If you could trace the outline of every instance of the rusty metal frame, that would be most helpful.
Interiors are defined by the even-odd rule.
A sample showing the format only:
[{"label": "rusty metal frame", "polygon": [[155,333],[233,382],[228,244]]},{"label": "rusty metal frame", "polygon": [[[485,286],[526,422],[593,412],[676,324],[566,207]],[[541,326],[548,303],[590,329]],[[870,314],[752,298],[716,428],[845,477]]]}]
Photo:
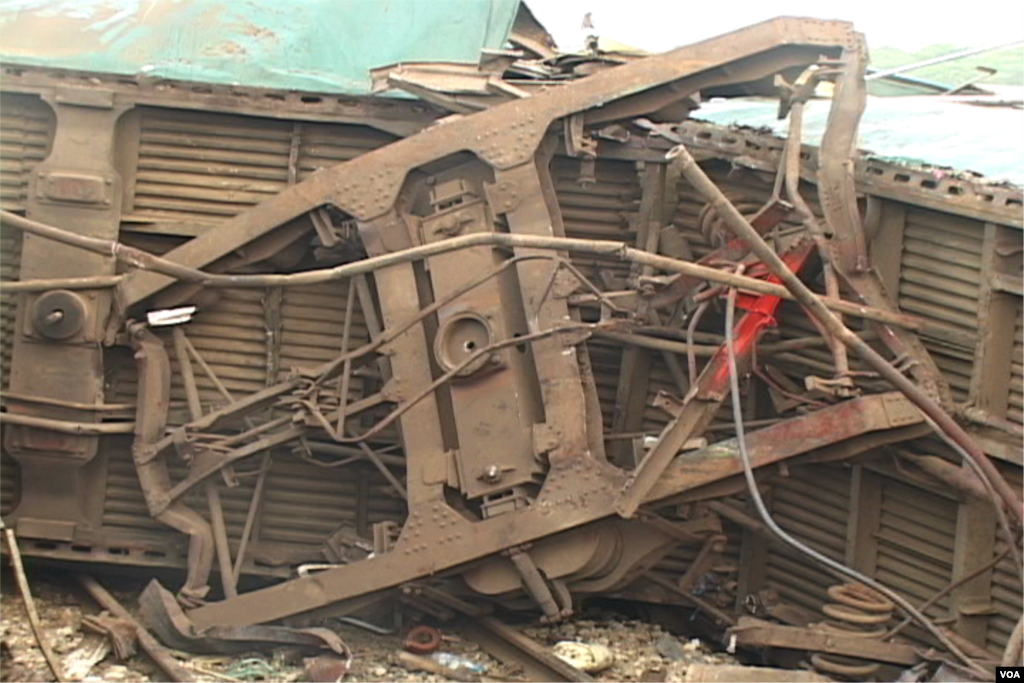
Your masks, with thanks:
[{"label": "rusty metal frame", "polygon": [[[716,271],[712,261],[739,262],[751,246],[738,238],[697,265],[657,256],[657,223],[650,205],[636,246],[566,239],[548,165],[563,133],[567,151],[584,159],[598,146],[587,135],[601,124],[660,112],[702,90],[796,73],[824,58],[842,67],[828,134],[819,156],[818,183],[828,225],[838,237],[831,254],[847,283],[869,307],[829,298],[821,303],[843,312],[940,334],[941,326],[896,312],[868,268],[850,163],[861,98],[862,41],[847,23],[780,19],[503,104],[431,128],[316,175],[159,258],[109,241],[78,237],[78,245],[141,267],[130,274],[64,281],[65,288],[114,288],[117,298],[111,329],[150,303],[173,304],[208,286],[277,286],[373,275],[382,315],[367,346],[348,349],[355,290],[350,281],[340,357],[236,402],[206,367],[229,405],[203,417],[189,367],[190,352],[204,365],[179,329],[173,333],[193,421],[165,436],[168,372],[166,351],[151,333],[129,325],[140,371],[135,459],[151,513],[194,539],[184,597],[188,608],[204,595],[215,546],[228,599],[174,614],[167,632],[248,626],[325,608],[346,609],[367,592],[378,593],[425,576],[506,559],[548,617],[558,618],[572,609],[572,590],[605,590],[645,571],[678,538],[641,511],[650,532],[605,576],[549,576],[548,540],[571,546],[588,533],[602,535],[643,506],[698,499],[740,472],[729,441],[679,455],[681,445],[705,427],[725,393],[696,383],[676,440],[663,440],[631,476],[605,462],[595,386],[585,345],[589,334],[621,335],[660,320],[653,308],[687,298],[704,281],[751,288],[769,299],[793,295],[753,278]],[[396,543],[382,530],[375,558],[233,597],[244,553],[240,547],[233,568],[211,476],[241,459],[267,450],[261,484],[271,448],[318,428],[337,443],[358,443],[364,457],[389,476],[387,464],[366,441],[397,420],[406,452],[406,483],[388,477],[409,504],[410,515]],[[755,467],[802,455],[809,461],[847,458],[921,430],[922,417],[905,398],[889,394],[852,399],[766,428],[748,439]],[[265,253],[306,233],[294,220],[330,204],[356,219],[370,259],[327,271],[262,276],[225,274],[257,256],[234,254],[258,241]],[[681,273],[651,299],[640,296],[629,305],[591,285],[565,258],[543,252],[597,252],[632,262],[639,277],[657,269]],[[457,320],[483,321],[493,336],[446,366],[437,350],[445,326]],[[384,390],[350,404],[347,391],[354,361],[372,353],[388,360]],[[935,396],[944,393],[944,382],[913,333],[886,330],[882,340],[917,354],[916,376]],[[281,430],[287,417],[225,438],[211,434],[270,406],[300,411],[295,425]],[[346,418],[384,402],[398,403],[396,410],[361,435],[346,427]],[[180,496],[202,482],[208,489],[212,528],[183,506]],[[600,323],[582,323],[569,297],[581,286],[602,310]],[[375,124],[401,134],[413,133],[438,112],[412,106],[409,119]],[[193,457],[186,480],[170,483],[163,458],[174,451]],[[758,232],[768,231],[784,217],[773,203],[752,223]],[[658,140],[644,150],[621,145],[616,154],[661,155]],[[262,489],[257,485],[243,532],[244,549]],[[20,291],[44,290],[60,282],[53,278],[20,284]],[[474,442],[471,431],[486,421],[501,425]],[[335,394],[340,407],[325,414],[316,401]],[[377,315],[365,278],[359,302]],[[349,121],[374,125],[372,105]],[[470,504],[465,510],[445,496],[454,489]],[[720,364],[712,359],[701,378],[720,375]],[[18,75],[18,86],[41,81],[45,75]],[[704,555],[717,553],[720,537],[710,538]],[[786,168],[791,183],[807,168]],[[642,403],[623,424],[637,425]],[[110,102],[131,100],[115,87]],[[179,106],[199,106],[203,92]],[[413,207],[426,196],[435,208]],[[223,448],[203,450],[218,438]]]}]

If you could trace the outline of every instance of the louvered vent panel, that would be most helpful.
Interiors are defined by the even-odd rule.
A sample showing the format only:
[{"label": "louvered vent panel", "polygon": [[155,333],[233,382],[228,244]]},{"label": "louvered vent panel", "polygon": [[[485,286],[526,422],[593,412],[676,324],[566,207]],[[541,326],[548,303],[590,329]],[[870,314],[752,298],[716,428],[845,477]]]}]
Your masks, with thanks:
[{"label": "louvered vent panel", "polygon": [[268,119],[220,114],[142,109],[140,116],[138,171],[132,219],[172,219],[214,222],[231,217],[269,198],[320,169],[338,164],[393,141],[393,136],[363,126],[295,123]]},{"label": "louvered vent panel", "polygon": [[[877,568],[875,578],[883,584],[896,591],[915,605],[920,605],[944,588],[952,579],[953,552],[956,532],[957,505],[954,501],[886,477],[882,481],[882,504],[878,542]],[[948,614],[949,596],[941,599],[925,613],[937,619]],[[924,632],[911,625],[903,634],[910,638],[920,640]]]},{"label": "louvered vent panel", "polygon": [[343,522],[356,520],[357,481],[360,476],[368,477],[368,520],[370,524],[386,520],[402,521],[406,514],[405,503],[373,468],[348,467],[329,469],[316,467],[293,459],[283,458],[275,466],[267,480],[266,497],[261,516],[260,539],[265,541],[284,542],[319,546]]},{"label": "louvered vent panel", "polygon": [[1010,392],[1009,390],[1007,418],[1019,424],[1024,422],[1024,305],[1022,305],[1022,299],[1018,298],[1016,302],[1016,314],[1013,355],[1011,361]]},{"label": "louvered vent panel", "polygon": [[[558,156],[552,162],[551,171],[567,237],[577,238],[622,241],[634,245],[636,239],[635,224],[641,196],[641,191],[635,163],[609,160],[597,160],[595,172],[596,182],[585,189],[579,182],[580,159]],[[629,271],[629,265],[612,258],[588,255],[573,259],[586,276],[603,288],[621,287]]]},{"label": "louvered vent panel", "polygon": [[[1024,597],[1022,597],[1022,582],[1012,559],[1009,555],[999,562],[994,569],[992,577],[992,603],[996,613],[987,620],[989,625],[986,642],[987,649],[998,657],[1002,655],[1012,631],[1024,608]],[[1007,463],[999,463],[999,469],[1014,491],[1021,491],[1024,487],[1024,479],[1021,468]],[[996,533],[996,553],[1002,553],[1006,547],[1002,534]]]},{"label": "louvered vent panel", "polygon": [[[207,310],[200,310],[185,329],[188,338],[220,380],[236,398],[259,391],[267,386],[266,333],[265,329],[263,299],[266,294],[264,290],[251,289],[223,290],[221,299]],[[204,404],[222,405],[226,402],[212,381],[196,366],[196,380]],[[184,400],[184,389],[177,386],[181,379],[177,378],[171,396]]]},{"label": "louvered vent panel", "polygon": [[[8,454],[5,450],[0,449],[0,515],[6,515],[15,507],[19,488],[19,470],[16,462]],[[2,436],[2,430],[0,430],[0,436]]]},{"label": "louvered vent panel", "polygon": [[[4,292],[0,286],[0,387],[6,390],[8,381],[8,371],[14,335],[16,304],[16,294]],[[17,281],[20,263],[21,232],[0,226],[0,281]],[[16,501],[19,476],[17,464],[6,452],[0,449],[0,513],[5,515],[12,509]]]},{"label": "louvered vent panel", "polygon": [[[201,306],[191,321],[182,327],[187,338],[235,400],[265,388],[267,373],[266,336],[262,299],[265,294],[261,289],[222,289],[219,301],[207,307]],[[132,358],[119,356],[110,362],[111,386],[115,403],[134,403],[136,396],[136,369]],[[160,332],[171,361],[172,377],[170,422],[175,425],[188,421],[187,404],[171,333]],[[226,400],[217,388],[214,382],[193,358],[193,369],[204,413],[225,404]]]},{"label": "louvered vent panel", "polygon": [[0,98],[0,202],[5,210],[14,211],[24,210],[30,176],[35,166],[47,156],[49,149],[53,117],[50,108],[36,97],[5,94]]},{"label": "louvered vent panel", "polygon": [[[955,327],[970,335],[976,335],[983,232],[983,223],[917,208],[909,208],[907,212],[898,294],[899,306],[903,311]],[[924,338],[925,344],[950,385],[957,400],[966,400],[969,387],[973,358],[973,348],[960,350],[950,349],[947,339],[940,343]]]},{"label": "louvered vent panel", "polygon": [[[365,467],[321,468],[300,462],[287,450],[277,450],[267,479],[255,539],[289,543],[316,548],[345,520],[354,521],[356,517],[357,480],[367,476],[368,523],[389,519],[400,521],[405,517],[405,503],[388,489],[388,485],[378,473]],[[108,530],[142,533],[153,539],[162,538],[172,545],[182,545],[182,536],[149,516],[130,454],[130,448],[125,441],[125,448],[111,448],[103,522]],[[227,488],[219,484],[225,520],[232,548],[236,548],[243,529],[255,482],[255,476],[243,476],[237,488]],[[206,500],[200,489],[189,493],[181,500],[206,518],[210,517]],[[172,456],[170,470],[172,480],[179,481],[186,475],[186,468]],[[256,458],[243,469],[253,470]]]},{"label": "louvered vent panel", "polygon": [[[793,536],[827,556],[840,561],[844,559],[849,512],[850,480],[849,470],[838,466],[817,466],[792,470],[789,477],[777,479],[773,487],[772,512],[776,522]],[[774,545],[769,548],[766,576],[768,585],[776,589],[783,600],[803,608],[815,614],[820,614],[822,605],[826,600],[828,587],[839,582],[806,557]]]},{"label": "louvered vent panel", "polygon": [[298,180],[304,179],[314,172],[349,160],[377,148],[388,144],[397,138],[386,133],[362,126],[342,125],[310,124],[299,124]]},{"label": "louvered vent panel", "polygon": [[[17,294],[4,291],[0,285],[0,388],[6,389],[8,384],[8,373],[13,345],[15,326],[15,317],[17,305]],[[22,232],[0,225],[0,282],[14,281],[19,279],[22,238]]]},{"label": "louvered vent panel", "polygon": [[[180,536],[177,532],[150,518],[131,454],[131,440],[124,438],[108,441],[108,468],[106,494],[104,505],[103,526],[115,530],[129,530],[145,532],[152,534],[167,534],[171,539]],[[172,456],[168,458],[169,470],[173,481],[178,481],[186,476],[186,468],[180,459]],[[198,500],[195,495],[187,495],[184,500],[191,506],[195,506]]]},{"label": "louvered vent panel", "polygon": [[140,113],[139,150],[133,217],[209,221],[230,217],[276,194],[287,186],[292,124],[288,122],[220,114],[142,108]]},{"label": "louvered vent panel", "polygon": [[[348,292],[348,280],[307,287],[284,288],[281,303],[281,313],[283,333],[281,343],[281,374],[295,367],[312,367],[336,358],[340,354]],[[368,331],[356,296],[350,332],[349,351],[369,342]],[[353,377],[352,388],[356,392],[360,386],[360,380]]]}]

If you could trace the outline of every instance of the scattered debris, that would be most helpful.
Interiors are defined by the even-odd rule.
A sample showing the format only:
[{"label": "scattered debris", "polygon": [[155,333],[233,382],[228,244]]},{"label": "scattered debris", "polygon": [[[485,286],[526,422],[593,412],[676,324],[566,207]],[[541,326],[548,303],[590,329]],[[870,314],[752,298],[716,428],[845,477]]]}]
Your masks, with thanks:
[{"label": "scattered debris", "polygon": [[404,642],[405,649],[412,653],[421,655],[433,653],[441,646],[442,638],[440,631],[432,626],[424,625],[418,625],[409,630]]},{"label": "scattered debris", "polygon": [[690,666],[683,681],[690,683],[827,683],[831,679],[811,671],[731,665],[717,665],[695,664]]},{"label": "scattered debris", "polygon": [[659,647],[665,637],[676,638],[656,624],[609,615],[601,619],[585,619],[543,627],[529,627],[523,630],[525,634],[550,647],[564,641],[591,644],[609,649],[613,659],[610,666],[595,675],[598,681],[633,681],[648,680],[650,675],[663,674],[668,681],[682,680],[689,666],[696,664],[739,664],[735,658],[723,652],[717,652],[698,640],[690,639],[680,644],[679,659],[672,659],[662,654]]},{"label": "scattered debris", "polygon": [[594,673],[602,671],[610,667],[614,660],[611,650],[603,645],[570,641],[562,641],[555,644],[552,650],[554,654],[573,666],[588,673]]}]

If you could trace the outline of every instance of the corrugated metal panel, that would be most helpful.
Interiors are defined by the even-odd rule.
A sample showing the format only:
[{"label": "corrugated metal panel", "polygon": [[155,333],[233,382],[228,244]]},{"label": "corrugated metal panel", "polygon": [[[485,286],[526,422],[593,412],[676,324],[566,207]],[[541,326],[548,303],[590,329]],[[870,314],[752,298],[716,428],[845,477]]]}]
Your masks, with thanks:
[{"label": "corrugated metal panel", "polygon": [[[8,370],[12,348],[15,324],[16,294],[4,292],[0,288],[0,389],[6,389],[8,384]],[[20,266],[21,232],[0,225],[0,281],[10,281],[17,280]],[[0,448],[0,514],[7,514],[13,507],[16,500],[19,475],[16,462],[4,451]],[[0,431],[0,440],[2,440],[2,431]]]},{"label": "corrugated metal panel", "polygon": [[[1009,554],[995,566],[992,578],[992,602],[996,613],[989,618],[986,646],[993,654],[1001,655],[1009,639],[1011,633],[1024,608],[1024,596],[1022,596],[1022,581]],[[1012,488],[1016,491],[1024,490],[1024,479],[1021,468],[1004,463],[999,463],[999,469]],[[997,533],[996,553],[1001,553],[1007,547],[1002,535]]]},{"label": "corrugated metal panel", "polygon": [[[17,500],[20,478],[17,464],[4,449],[0,449],[0,515],[7,515],[14,507]],[[2,436],[2,430],[0,430],[0,436]]]},{"label": "corrugated metal panel", "polygon": [[[596,162],[594,175],[596,182],[585,189],[579,183],[581,160],[558,155],[552,162],[551,171],[567,237],[577,238],[622,241],[632,244],[636,241],[636,218],[642,193],[635,162],[603,159]],[[629,266],[613,258],[586,256],[573,259],[585,275],[600,285],[603,280],[599,273],[617,280],[628,276]]]},{"label": "corrugated metal panel", "polygon": [[[884,476],[882,480],[882,501],[879,531],[877,537],[878,549],[876,579],[897,592],[915,605],[922,604],[951,582],[958,506],[955,501]],[[948,615],[949,599],[947,595],[926,611],[927,615],[936,618]],[[903,634],[909,638],[923,640],[923,632],[912,624]]]},{"label": "corrugated metal panel", "polygon": [[[773,486],[772,511],[775,521],[792,535],[827,556],[840,561],[844,559],[848,519],[850,508],[850,470],[840,466],[819,466],[791,470],[790,476],[777,479]],[[769,550],[766,571],[767,584],[776,589],[783,600],[818,614],[827,597],[827,587],[840,582],[803,556],[773,545]]]},{"label": "corrugated metal panel", "polygon": [[[223,290],[221,300],[199,312],[184,329],[190,341],[236,398],[262,389],[267,385],[268,353],[275,341],[268,335],[267,306],[277,306],[280,319],[278,381],[292,368],[314,366],[339,355],[347,296],[347,282],[283,289],[279,303],[265,301],[267,290]],[[358,476],[367,476],[369,489],[368,522],[404,518],[405,507],[375,470],[363,472],[358,466],[325,469],[301,462],[286,449],[278,450],[265,488],[266,496],[259,519],[259,539],[317,547],[343,520],[355,520]],[[124,532],[173,533],[149,517],[127,446],[111,455],[104,518],[104,525]],[[222,501],[230,539],[240,538],[255,478],[246,476],[238,488],[222,490]],[[172,361],[172,399],[174,423],[186,420],[185,399],[176,361]],[[225,402],[212,383],[195,364],[197,382],[205,410]],[[117,390],[118,400],[130,400],[134,393],[134,370],[131,362],[122,363]],[[364,344],[369,336],[357,302],[349,348]],[[193,508],[207,515],[205,499],[197,492],[185,499]],[[356,400],[362,396],[362,379],[354,378],[349,398]],[[184,464],[174,463],[170,470],[174,481],[186,477]],[[170,350],[169,335],[164,338]]]},{"label": "corrugated metal panel", "polygon": [[[220,300],[207,310],[200,310],[189,324],[184,328],[188,338],[199,353],[236,398],[259,391],[267,386],[267,371],[265,319],[263,300],[266,294],[264,290],[239,289],[224,289]],[[195,367],[196,381],[204,403],[222,405],[226,401],[199,368]],[[176,363],[172,363],[176,377],[172,389],[172,399],[184,400],[184,391],[180,384]]]},{"label": "corrugated metal panel", "polygon": [[[903,311],[956,327],[971,335],[976,335],[981,269],[981,258],[984,226],[980,222],[912,207],[907,211],[898,295],[899,306]],[[950,383],[955,399],[962,401],[967,398],[973,361],[973,348],[960,351],[948,347],[948,339],[936,344],[925,337],[924,342],[939,368]]]},{"label": "corrugated metal panel", "polygon": [[[265,388],[267,375],[266,336],[262,299],[265,291],[249,289],[223,289],[219,301],[208,307],[202,307],[183,329],[188,339],[220,380],[236,399]],[[135,365],[130,356],[110,353],[108,392],[115,402],[134,402],[136,393],[136,376]],[[172,370],[171,405],[171,424],[178,424],[187,421],[186,399],[170,331],[159,332],[170,355]],[[193,362],[193,369],[204,412],[227,402],[210,379],[197,363]]]},{"label": "corrugated metal panel", "polygon": [[[293,367],[308,367],[331,360],[340,354],[349,284],[347,280],[306,287],[284,288],[281,301],[282,334],[280,356],[280,379]],[[370,337],[356,296],[348,349],[354,349],[368,342]],[[361,389],[361,380],[354,376],[351,386],[354,393]]]},{"label": "corrugated metal panel", "polygon": [[16,211],[24,209],[29,179],[35,166],[47,156],[52,134],[52,110],[37,97],[5,94],[0,98],[0,200],[5,210]]},{"label": "corrugated metal panel", "polygon": [[1019,424],[1024,422],[1024,300],[1018,298],[1016,302],[1016,313],[1013,354],[1011,360],[1010,391],[1009,390],[1007,418]]},{"label": "corrugated metal panel", "polygon": [[303,124],[299,132],[298,169],[298,180],[304,179],[317,170],[338,164],[395,141],[395,137],[377,130],[353,125]]},{"label": "corrugated metal panel", "polygon": [[291,459],[284,458],[276,463],[267,480],[266,497],[261,516],[260,540],[304,544],[317,546],[344,521],[354,522],[356,518],[356,498],[358,476],[368,477],[368,522],[373,523],[385,520],[402,521],[406,515],[405,503],[375,470],[361,468],[323,469]]},{"label": "corrugated metal panel", "polygon": [[[4,292],[0,287],[0,388],[6,389],[8,382],[8,370],[14,337],[15,319],[17,304],[17,297],[16,293]],[[4,226],[0,224],[0,281],[13,281],[19,279],[22,238],[21,232]]]},{"label": "corrugated metal panel", "polygon": [[292,123],[259,118],[144,108],[140,110],[138,161],[133,215],[138,217],[213,220],[232,216],[276,194],[287,186]]},{"label": "corrugated metal panel", "polygon": [[144,108],[140,110],[138,164],[132,219],[170,219],[214,222],[234,216],[285,189],[291,181],[303,179],[318,169],[346,161],[393,140],[389,135],[360,126],[347,125],[301,124],[262,118]]},{"label": "corrugated metal panel", "polygon": [[[297,545],[316,547],[344,521],[356,520],[356,498],[359,477],[366,477],[368,489],[368,523],[390,519],[399,521],[405,517],[405,504],[375,470],[353,466],[338,468],[320,468],[302,462],[285,450],[275,451],[275,457],[264,488],[265,495],[258,519],[256,540],[293,543]],[[108,531],[166,537],[171,543],[180,538],[178,534],[149,516],[127,443],[124,448],[111,448],[103,520],[104,526]],[[255,476],[241,477],[239,487],[229,489],[219,484],[225,520],[232,547],[236,547],[243,528],[255,483]],[[201,490],[195,490],[182,500],[208,519],[208,508]],[[186,468],[179,462],[171,462],[169,468],[173,480],[185,477]]]},{"label": "corrugated metal panel", "polygon": [[[727,538],[726,548],[718,560],[714,563],[712,575],[719,581],[717,586],[712,582],[702,583],[699,576],[692,590],[696,594],[728,611],[735,605],[735,590],[725,585],[735,581],[739,567],[742,535],[742,528],[723,520],[723,532]],[[653,567],[651,571],[674,583],[678,582],[687,572],[701,551],[701,545],[682,545],[674,549]],[[731,498],[723,501],[740,509],[744,507],[740,498]]]}]

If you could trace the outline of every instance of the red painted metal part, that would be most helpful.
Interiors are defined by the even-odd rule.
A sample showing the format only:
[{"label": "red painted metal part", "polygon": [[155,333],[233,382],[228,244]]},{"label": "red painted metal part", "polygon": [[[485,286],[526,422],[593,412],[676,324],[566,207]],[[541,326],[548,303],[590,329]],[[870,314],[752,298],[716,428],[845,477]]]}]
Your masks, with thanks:
[{"label": "red painted metal part", "polygon": [[[768,295],[757,296],[739,293],[737,297],[737,306],[748,311],[735,329],[735,352],[737,357],[744,357],[752,351],[762,330],[776,324],[775,314],[782,301],[780,297]],[[729,371],[727,359],[727,350],[723,345],[710,362],[716,369],[705,387],[715,393],[727,390],[729,378]],[[806,242],[797,246],[782,258],[793,272],[799,273],[806,264],[814,250],[814,243]],[[776,275],[767,274],[766,281],[776,284],[782,282]]]}]

